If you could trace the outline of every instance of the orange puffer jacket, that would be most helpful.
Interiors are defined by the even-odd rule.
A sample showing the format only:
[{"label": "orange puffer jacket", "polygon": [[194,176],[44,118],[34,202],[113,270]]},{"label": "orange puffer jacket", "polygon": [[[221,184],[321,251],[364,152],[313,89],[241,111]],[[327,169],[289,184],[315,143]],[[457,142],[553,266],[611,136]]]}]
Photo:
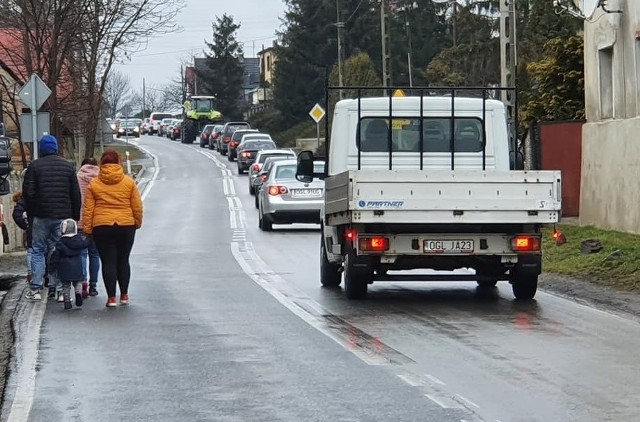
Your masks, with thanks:
[{"label": "orange puffer jacket", "polygon": [[134,226],[139,229],[142,225],[143,207],[140,193],[134,180],[130,177],[125,175],[120,164],[105,164],[100,166],[99,175],[90,182],[86,192],[83,211],[83,230],[85,234],[91,235],[95,226]]}]

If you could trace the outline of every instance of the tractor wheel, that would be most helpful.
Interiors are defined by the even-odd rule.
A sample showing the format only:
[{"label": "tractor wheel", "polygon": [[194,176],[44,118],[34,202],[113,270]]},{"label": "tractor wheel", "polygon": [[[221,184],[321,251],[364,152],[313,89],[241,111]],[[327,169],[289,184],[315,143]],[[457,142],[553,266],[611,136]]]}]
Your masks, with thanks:
[{"label": "tractor wheel", "polygon": [[184,137],[183,135],[182,143],[192,144],[195,140],[198,134],[197,131],[197,122],[192,120],[188,119],[184,121],[183,129],[184,131]]}]

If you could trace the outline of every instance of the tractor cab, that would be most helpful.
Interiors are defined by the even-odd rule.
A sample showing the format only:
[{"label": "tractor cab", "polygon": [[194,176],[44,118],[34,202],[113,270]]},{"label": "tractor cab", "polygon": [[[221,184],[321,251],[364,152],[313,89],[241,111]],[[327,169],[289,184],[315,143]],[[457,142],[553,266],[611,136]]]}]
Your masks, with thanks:
[{"label": "tractor cab", "polygon": [[187,143],[193,143],[197,136],[206,125],[222,122],[223,117],[221,113],[216,110],[217,104],[217,100],[215,96],[192,96],[184,103],[185,117],[183,124],[184,129],[182,138],[182,142]]}]

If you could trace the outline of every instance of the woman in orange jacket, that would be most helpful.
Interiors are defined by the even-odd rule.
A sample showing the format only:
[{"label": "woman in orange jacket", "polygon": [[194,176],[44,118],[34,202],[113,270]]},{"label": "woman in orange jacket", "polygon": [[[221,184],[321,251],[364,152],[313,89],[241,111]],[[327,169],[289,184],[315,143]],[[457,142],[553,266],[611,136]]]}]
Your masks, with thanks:
[{"label": "woman in orange jacket", "polygon": [[140,193],[134,180],[130,177],[125,175],[117,152],[112,150],[106,150],[101,157],[99,175],[91,181],[87,189],[84,204],[82,221],[84,234],[93,236],[97,247],[102,265],[102,274],[108,298],[106,307],[116,307],[116,283],[120,289],[120,302],[123,306],[129,303],[128,289],[130,278],[129,256],[134,243],[135,233],[142,225],[143,207]]}]

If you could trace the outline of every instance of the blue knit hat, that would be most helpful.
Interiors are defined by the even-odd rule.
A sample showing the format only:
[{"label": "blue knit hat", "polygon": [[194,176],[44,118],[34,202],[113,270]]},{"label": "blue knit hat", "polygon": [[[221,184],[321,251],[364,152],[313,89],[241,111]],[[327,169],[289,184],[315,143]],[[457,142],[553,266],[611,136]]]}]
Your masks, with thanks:
[{"label": "blue knit hat", "polygon": [[57,139],[53,136],[48,134],[43,136],[40,140],[39,144],[40,152],[44,154],[58,153],[58,144]]}]

